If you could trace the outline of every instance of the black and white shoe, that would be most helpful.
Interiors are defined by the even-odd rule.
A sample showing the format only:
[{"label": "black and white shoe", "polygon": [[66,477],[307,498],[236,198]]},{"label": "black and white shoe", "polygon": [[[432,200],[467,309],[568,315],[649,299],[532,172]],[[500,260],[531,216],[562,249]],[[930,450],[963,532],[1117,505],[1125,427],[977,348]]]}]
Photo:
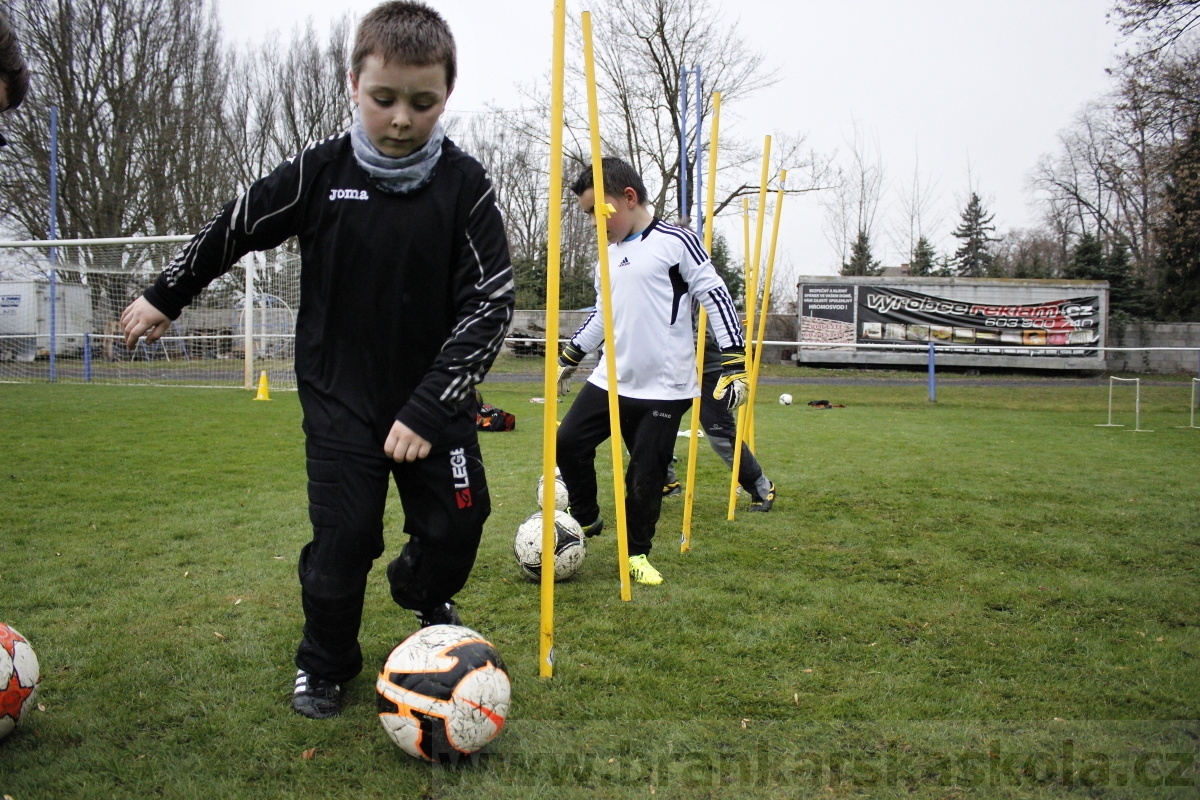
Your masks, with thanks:
[{"label": "black and white shoe", "polygon": [[770,511],[776,496],[776,489],[774,483],[770,481],[770,487],[765,498],[753,496],[749,510],[755,512],[768,512]]},{"label": "black and white shoe", "polygon": [[325,719],[338,715],[341,710],[341,686],[335,682],[324,679],[303,670],[297,670],[292,703],[293,710],[311,719]]},{"label": "black and white shoe", "polygon": [[422,628],[442,624],[461,626],[463,624],[452,601],[448,601],[428,609],[414,611],[418,622]]}]

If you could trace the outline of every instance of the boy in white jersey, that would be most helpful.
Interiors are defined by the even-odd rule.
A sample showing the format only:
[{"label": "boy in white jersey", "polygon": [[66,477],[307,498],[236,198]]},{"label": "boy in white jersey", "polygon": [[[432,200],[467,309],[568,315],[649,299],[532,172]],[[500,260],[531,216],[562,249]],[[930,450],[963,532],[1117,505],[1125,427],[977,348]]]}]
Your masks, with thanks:
[{"label": "boy in white jersey", "polygon": [[[621,432],[631,458],[625,477],[627,525],[631,576],[641,584],[661,584],[662,576],[647,560],[662,502],[662,490],[681,418],[700,391],[690,310],[693,300],[705,305],[723,356],[722,375],[712,395],[736,409],[747,397],[744,342],[738,313],[728,290],[693,231],[663,222],[651,214],[642,177],[627,163],[614,157],[602,160],[605,200],[596,199],[591,167],[582,172],[571,188],[584,212],[592,215],[598,202],[607,202],[615,210],[606,217],[609,253],[611,301]],[[610,434],[607,393],[613,385],[602,358],[563,420],[557,434],[558,464],[569,495],[571,512],[590,537],[600,533],[603,526],[597,501],[595,450]],[[584,356],[604,343],[603,299],[597,271],[597,308],[572,336],[559,359],[559,394],[569,393],[571,376]]]}]

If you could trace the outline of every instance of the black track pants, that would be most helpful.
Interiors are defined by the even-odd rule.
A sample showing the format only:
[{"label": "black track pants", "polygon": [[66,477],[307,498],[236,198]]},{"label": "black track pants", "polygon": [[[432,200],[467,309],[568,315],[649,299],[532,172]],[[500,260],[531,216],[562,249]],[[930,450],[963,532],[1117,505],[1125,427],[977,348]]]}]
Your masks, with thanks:
[{"label": "black track pants", "polygon": [[337,682],[349,680],[362,670],[362,656],[358,641],[367,576],[375,559],[384,553],[383,518],[390,477],[398,488],[404,516],[404,531],[411,536],[387,571],[392,598],[407,609],[426,609],[450,599],[465,585],[475,560],[484,524],[490,512],[490,500],[473,421],[469,427],[456,421],[454,434],[422,460],[398,464],[379,452],[378,456],[334,450],[307,443],[308,495],[314,539],[301,550],[299,572],[306,626],[296,657],[297,667]]},{"label": "black track pants", "polygon": [[[629,555],[648,554],[661,509],[662,489],[674,446],[681,416],[691,407],[691,400],[650,400],[619,397],[619,413],[622,438],[631,456],[625,476],[626,518]],[[578,396],[563,420],[557,435],[558,466],[568,490],[572,514],[583,524],[591,523],[599,514],[595,460],[597,447],[611,436],[607,392],[585,382]]]}]

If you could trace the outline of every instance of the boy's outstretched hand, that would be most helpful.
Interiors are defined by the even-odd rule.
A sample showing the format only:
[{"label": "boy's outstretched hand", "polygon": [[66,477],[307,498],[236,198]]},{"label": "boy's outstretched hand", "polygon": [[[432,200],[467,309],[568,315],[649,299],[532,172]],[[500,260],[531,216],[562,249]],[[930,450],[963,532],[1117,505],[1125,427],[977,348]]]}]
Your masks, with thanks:
[{"label": "boy's outstretched hand", "polygon": [[121,313],[120,322],[125,339],[126,348],[133,348],[139,338],[145,335],[145,340],[150,343],[157,341],[169,328],[171,320],[143,297],[139,297],[134,301]]},{"label": "boy's outstretched hand", "polygon": [[431,450],[432,444],[417,434],[401,422],[395,421],[385,442],[384,449],[385,453],[396,462],[411,462],[427,457]]}]

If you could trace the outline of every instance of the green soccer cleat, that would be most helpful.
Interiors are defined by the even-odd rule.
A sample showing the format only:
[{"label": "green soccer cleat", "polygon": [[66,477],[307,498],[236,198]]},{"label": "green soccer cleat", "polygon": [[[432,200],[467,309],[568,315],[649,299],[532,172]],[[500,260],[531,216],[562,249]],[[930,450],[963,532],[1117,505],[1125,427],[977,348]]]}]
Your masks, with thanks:
[{"label": "green soccer cleat", "polygon": [[663,578],[660,572],[649,563],[646,555],[636,555],[629,558],[631,577],[638,583],[646,585],[658,585],[663,582]]}]

